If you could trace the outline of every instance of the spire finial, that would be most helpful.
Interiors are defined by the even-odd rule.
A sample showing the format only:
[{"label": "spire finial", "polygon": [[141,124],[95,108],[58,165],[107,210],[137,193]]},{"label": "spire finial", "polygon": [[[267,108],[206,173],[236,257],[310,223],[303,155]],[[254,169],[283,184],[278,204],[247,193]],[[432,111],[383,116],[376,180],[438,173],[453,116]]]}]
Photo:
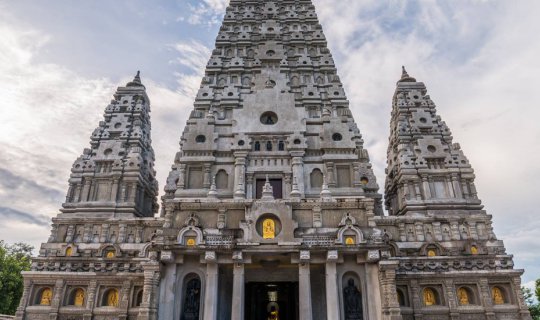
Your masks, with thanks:
[{"label": "spire finial", "polygon": [[133,82],[136,82],[141,83],[140,74],[140,70],[138,70],[136,76],[134,78]]},{"label": "spire finial", "polygon": [[137,71],[137,72],[133,80],[126,85],[129,87],[133,87],[140,86],[145,87],[142,84],[140,76],[140,71]]},{"label": "spire finial", "polygon": [[402,66],[402,74],[401,79],[397,82],[416,82],[416,79],[411,77],[410,77],[405,68],[405,66]]},{"label": "spire finial", "polygon": [[402,79],[406,77],[410,77],[409,76],[405,68],[405,66],[402,66]]}]

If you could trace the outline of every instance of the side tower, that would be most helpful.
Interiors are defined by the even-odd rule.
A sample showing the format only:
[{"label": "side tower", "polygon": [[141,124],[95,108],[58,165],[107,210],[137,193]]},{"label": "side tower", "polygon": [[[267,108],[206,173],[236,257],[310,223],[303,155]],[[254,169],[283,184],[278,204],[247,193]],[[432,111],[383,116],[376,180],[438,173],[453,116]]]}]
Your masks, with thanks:
[{"label": "side tower", "polygon": [[397,85],[393,100],[386,174],[385,203],[390,216],[376,222],[384,232],[392,257],[388,260],[398,262],[396,273],[397,295],[403,319],[531,319],[521,294],[520,277],[524,270],[514,270],[512,256],[507,254],[502,241],[497,240],[492,228],[491,216],[484,211],[475,189],[473,169],[458,144],[453,142],[450,130],[437,114],[435,105],[427,94],[426,86],[408,75],[403,67],[403,74]]},{"label": "side tower", "polygon": [[31,271],[24,273],[24,292],[15,319],[136,319],[147,319],[156,311],[151,309],[152,299],[154,273],[160,266],[149,257],[148,244],[163,223],[152,217],[157,210],[157,184],[153,167],[154,157],[150,136],[150,102],[138,73],[136,77],[124,87],[118,88],[111,103],[105,109],[104,119],[94,131],[91,137],[91,146],[73,164],[66,200],[60,214],[53,219],[51,235],[46,243],[42,244],[38,256],[33,261]]},{"label": "side tower", "polygon": [[191,113],[180,141],[181,150],[177,154],[165,187],[162,216],[165,220],[162,261],[165,265],[162,273],[159,316],[163,319],[318,319],[379,319],[381,312],[381,293],[379,289],[379,269],[380,249],[385,246],[379,233],[373,230],[375,216],[382,216],[381,197],[360,132],[352,116],[345,93],[312,2],[308,0],[282,1],[232,0],[227,10]]}]

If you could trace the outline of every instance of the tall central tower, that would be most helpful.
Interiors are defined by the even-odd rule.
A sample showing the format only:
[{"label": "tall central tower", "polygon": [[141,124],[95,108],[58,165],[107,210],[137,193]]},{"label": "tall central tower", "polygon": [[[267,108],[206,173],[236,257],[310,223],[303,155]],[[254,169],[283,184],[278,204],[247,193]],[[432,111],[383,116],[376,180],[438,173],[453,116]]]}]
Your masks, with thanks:
[{"label": "tall central tower", "polygon": [[[165,290],[161,294],[160,318],[172,319],[184,314],[195,314],[188,286],[203,286],[199,313],[207,319],[261,319],[270,316],[273,309],[281,319],[354,319],[362,316],[373,318],[381,312],[378,294],[364,296],[365,306],[356,296],[378,281],[378,245],[367,229],[374,217],[382,215],[381,197],[360,132],[354,120],[323,31],[311,1],[233,1],[227,10],[191,114],[180,140],[181,150],[177,154],[165,188],[163,217],[165,221],[164,239],[168,260],[162,283]],[[348,290],[352,305],[347,309],[339,297],[342,290]],[[182,285],[174,286],[180,278]],[[372,290],[379,291],[378,284]]]}]

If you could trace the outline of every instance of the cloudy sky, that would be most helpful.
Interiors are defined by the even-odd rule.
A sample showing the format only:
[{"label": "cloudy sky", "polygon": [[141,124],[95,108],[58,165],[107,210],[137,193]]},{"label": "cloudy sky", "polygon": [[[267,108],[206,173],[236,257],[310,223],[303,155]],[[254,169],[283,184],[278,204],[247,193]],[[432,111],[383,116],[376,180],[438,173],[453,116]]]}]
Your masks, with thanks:
[{"label": "cloudy sky", "polygon": [[[117,86],[125,84],[140,69],[152,103],[153,138],[161,190],[178,146],[179,137],[189,112],[228,0],[86,0],[16,1],[0,0],[0,190],[0,238],[9,242],[25,241],[37,246],[48,237],[50,217],[56,215],[65,196],[71,164],[89,144],[89,138]],[[524,283],[540,277],[540,221],[534,208],[540,192],[540,107],[535,96],[540,87],[539,1],[443,0],[406,1],[402,0],[314,0],[355,116],[370,152],[380,185],[384,185],[384,171],[391,98],[404,63],[412,76],[426,83],[440,114],[453,131],[455,142],[459,142],[476,171],[479,195],[493,218],[496,234],[505,241],[508,252],[515,254],[516,267],[526,269]]]}]

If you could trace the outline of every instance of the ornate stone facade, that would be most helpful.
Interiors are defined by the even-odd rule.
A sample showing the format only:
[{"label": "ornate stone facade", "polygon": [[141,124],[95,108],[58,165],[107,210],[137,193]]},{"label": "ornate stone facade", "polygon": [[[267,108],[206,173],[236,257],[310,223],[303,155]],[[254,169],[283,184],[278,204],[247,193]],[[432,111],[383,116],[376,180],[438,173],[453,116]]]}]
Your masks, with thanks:
[{"label": "ornate stone facade", "polygon": [[491,217],[484,212],[475,192],[473,170],[439,116],[423,85],[404,72],[397,86],[393,104],[385,202],[389,215],[383,215],[382,200],[359,129],[355,123],[322,29],[310,0],[261,1],[231,0],[203,79],[165,187],[160,217],[154,218],[157,191],[150,138],[149,101],[139,77],[117,91],[99,127],[91,136],[91,145],[73,166],[67,198],[61,213],[54,220],[50,239],[43,244],[30,272],[25,273],[25,288],[16,319],[205,319],[346,319],[531,319],[520,293],[520,270],[513,269],[512,258],[492,232]]}]

